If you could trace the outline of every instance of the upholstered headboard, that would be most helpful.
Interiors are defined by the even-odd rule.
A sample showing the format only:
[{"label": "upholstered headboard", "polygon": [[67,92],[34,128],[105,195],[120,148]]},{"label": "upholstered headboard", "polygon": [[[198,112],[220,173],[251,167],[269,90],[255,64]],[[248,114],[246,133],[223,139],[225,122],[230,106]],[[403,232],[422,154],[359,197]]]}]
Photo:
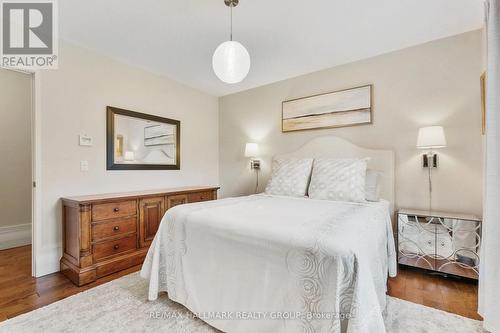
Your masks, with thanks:
[{"label": "upholstered headboard", "polygon": [[296,151],[278,155],[278,157],[297,157],[302,158],[306,157],[349,158],[362,158],[369,157],[368,168],[381,172],[380,180],[380,190],[381,197],[391,203],[391,211],[393,211],[395,202],[395,171],[394,152],[390,150],[367,149],[356,145],[344,139],[334,136],[322,136],[311,140]]}]

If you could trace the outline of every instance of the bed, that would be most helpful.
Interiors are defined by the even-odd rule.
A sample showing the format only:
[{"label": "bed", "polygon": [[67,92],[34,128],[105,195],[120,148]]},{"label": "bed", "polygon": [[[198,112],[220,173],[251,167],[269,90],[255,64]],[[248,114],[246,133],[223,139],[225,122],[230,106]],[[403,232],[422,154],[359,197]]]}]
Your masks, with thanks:
[{"label": "bed", "polygon": [[394,157],[391,151],[363,149],[337,137],[323,137],[315,139],[296,151],[282,156],[370,157],[369,167],[382,171],[381,193],[384,200],[377,202],[356,203],[261,194],[179,206],[169,210],[164,217],[141,270],[141,276],[149,280],[149,300],[155,300],[160,292],[168,292],[169,298],[184,305],[196,315],[214,327],[226,332],[385,332],[382,313],[385,307],[387,275],[396,275],[396,257],[390,217],[392,212],[394,191]]}]

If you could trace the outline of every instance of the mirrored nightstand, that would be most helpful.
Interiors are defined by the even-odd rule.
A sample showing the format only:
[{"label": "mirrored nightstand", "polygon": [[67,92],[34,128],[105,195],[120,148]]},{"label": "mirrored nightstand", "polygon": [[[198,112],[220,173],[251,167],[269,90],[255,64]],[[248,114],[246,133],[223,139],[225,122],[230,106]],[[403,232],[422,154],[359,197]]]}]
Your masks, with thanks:
[{"label": "mirrored nightstand", "polygon": [[454,275],[478,280],[479,270],[479,252],[481,240],[481,219],[472,215],[456,214],[405,209],[400,209],[398,213],[398,264],[417,267],[446,274]]}]

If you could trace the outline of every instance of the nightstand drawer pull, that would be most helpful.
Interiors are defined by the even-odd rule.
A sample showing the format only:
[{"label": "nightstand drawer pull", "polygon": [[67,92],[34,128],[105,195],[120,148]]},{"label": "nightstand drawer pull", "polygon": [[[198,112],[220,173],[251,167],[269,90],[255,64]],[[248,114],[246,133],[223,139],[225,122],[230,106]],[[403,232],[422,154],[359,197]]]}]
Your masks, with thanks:
[{"label": "nightstand drawer pull", "polygon": [[116,207],[112,210],[115,212],[119,212],[119,208],[117,207]]},{"label": "nightstand drawer pull", "polygon": [[120,229],[119,226],[115,226],[113,229],[114,231],[118,231]]},{"label": "nightstand drawer pull", "polygon": [[112,247],[116,250],[120,249],[119,248],[119,245],[117,244],[116,244]]}]

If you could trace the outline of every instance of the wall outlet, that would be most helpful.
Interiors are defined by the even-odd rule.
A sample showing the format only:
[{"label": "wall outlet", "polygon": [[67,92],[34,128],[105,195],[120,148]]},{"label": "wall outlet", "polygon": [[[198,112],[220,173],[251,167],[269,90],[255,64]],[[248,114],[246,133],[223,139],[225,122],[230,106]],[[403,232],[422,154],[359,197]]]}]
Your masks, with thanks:
[{"label": "wall outlet", "polygon": [[82,172],[87,172],[89,169],[89,165],[88,161],[84,160],[83,159],[80,163],[80,168]]}]

